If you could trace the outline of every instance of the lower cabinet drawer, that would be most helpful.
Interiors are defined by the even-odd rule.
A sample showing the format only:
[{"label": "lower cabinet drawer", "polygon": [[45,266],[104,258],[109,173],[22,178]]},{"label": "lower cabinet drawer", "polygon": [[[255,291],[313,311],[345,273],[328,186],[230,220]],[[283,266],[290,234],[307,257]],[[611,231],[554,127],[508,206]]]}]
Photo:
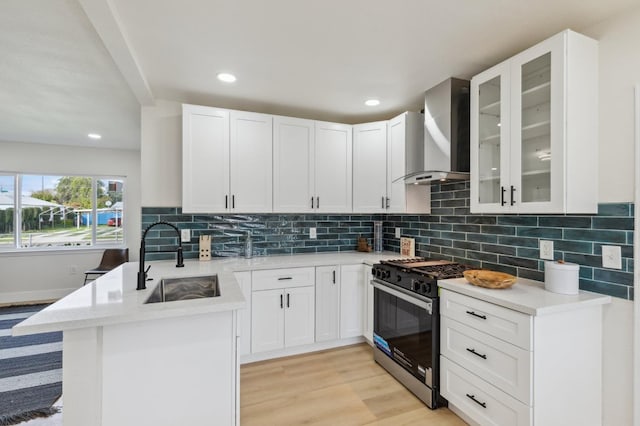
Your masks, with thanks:
[{"label": "lower cabinet drawer", "polygon": [[315,285],[315,267],[304,267],[300,268],[292,268],[252,271],[252,290],[255,291],[283,288],[302,287]]},{"label": "lower cabinet drawer", "polygon": [[523,349],[486,334],[446,317],[441,317],[440,351],[442,355],[462,366],[481,378],[524,403],[532,406],[532,353]]},{"label": "lower cabinet drawer", "polygon": [[453,405],[474,421],[481,425],[504,426],[527,426],[531,424],[532,418],[532,412],[531,408],[491,385],[442,355],[440,376],[441,394]]}]

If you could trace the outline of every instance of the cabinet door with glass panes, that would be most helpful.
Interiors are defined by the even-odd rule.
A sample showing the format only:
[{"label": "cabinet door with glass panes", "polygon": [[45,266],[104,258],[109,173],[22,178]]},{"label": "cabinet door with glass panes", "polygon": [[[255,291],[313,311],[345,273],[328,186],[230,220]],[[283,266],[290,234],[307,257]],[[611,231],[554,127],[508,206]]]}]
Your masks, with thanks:
[{"label": "cabinet door with glass panes", "polygon": [[507,63],[502,63],[473,78],[471,82],[471,150],[470,154],[471,164],[471,208],[484,212],[502,212],[508,208],[508,200],[506,192],[510,179],[510,148],[510,122],[509,118],[510,108],[510,69]]},{"label": "cabinet door with glass panes", "polygon": [[500,64],[474,77],[471,82],[471,212],[476,213],[595,213],[597,209],[597,81],[597,41],[567,30],[544,41]]},{"label": "cabinet door with glass panes", "polygon": [[562,211],[564,194],[563,181],[565,114],[564,94],[565,90],[565,66],[564,43],[562,37],[555,37],[518,55],[511,60],[511,147],[510,160],[511,168],[508,198],[514,209],[518,211],[540,213]]}]

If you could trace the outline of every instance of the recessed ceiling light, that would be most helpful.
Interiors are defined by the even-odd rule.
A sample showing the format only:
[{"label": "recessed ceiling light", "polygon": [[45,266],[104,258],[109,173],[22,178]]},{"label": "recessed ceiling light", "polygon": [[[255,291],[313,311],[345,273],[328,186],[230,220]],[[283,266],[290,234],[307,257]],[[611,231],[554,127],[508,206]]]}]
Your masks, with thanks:
[{"label": "recessed ceiling light", "polygon": [[369,99],[365,101],[365,105],[368,106],[378,106],[380,103],[381,102],[377,99]]},{"label": "recessed ceiling light", "polygon": [[101,135],[96,133],[89,133],[87,136],[91,139],[97,140],[101,139]]},{"label": "recessed ceiling light", "polygon": [[217,78],[221,81],[228,83],[231,83],[236,81],[236,77],[232,74],[228,73],[219,73],[218,75],[217,73]]}]

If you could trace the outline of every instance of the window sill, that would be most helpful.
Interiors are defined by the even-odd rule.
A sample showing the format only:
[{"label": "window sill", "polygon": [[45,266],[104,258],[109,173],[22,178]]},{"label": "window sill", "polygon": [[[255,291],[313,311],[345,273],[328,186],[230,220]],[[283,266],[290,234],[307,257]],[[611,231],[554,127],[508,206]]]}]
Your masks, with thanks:
[{"label": "window sill", "polygon": [[125,244],[116,245],[110,244],[109,245],[105,244],[106,245],[82,247],[54,247],[32,248],[22,248],[18,249],[14,248],[0,248],[0,257],[38,256],[55,255],[60,255],[83,254],[95,252],[102,252],[106,249],[117,249],[126,248]]}]

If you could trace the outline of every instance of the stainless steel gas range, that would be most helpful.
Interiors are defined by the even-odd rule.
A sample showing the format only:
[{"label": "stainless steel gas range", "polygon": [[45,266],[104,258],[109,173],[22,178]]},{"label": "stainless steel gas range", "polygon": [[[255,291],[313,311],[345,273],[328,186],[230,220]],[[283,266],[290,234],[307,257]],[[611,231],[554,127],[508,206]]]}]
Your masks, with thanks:
[{"label": "stainless steel gas range", "polygon": [[462,277],[462,272],[469,268],[458,263],[417,258],[405,258],[379,262],[373,266],[371,283],[374,288],[374,360],[384,368],[428,406],[433,409],[446,404],[439,394],[439,307],[437,279]]}]

